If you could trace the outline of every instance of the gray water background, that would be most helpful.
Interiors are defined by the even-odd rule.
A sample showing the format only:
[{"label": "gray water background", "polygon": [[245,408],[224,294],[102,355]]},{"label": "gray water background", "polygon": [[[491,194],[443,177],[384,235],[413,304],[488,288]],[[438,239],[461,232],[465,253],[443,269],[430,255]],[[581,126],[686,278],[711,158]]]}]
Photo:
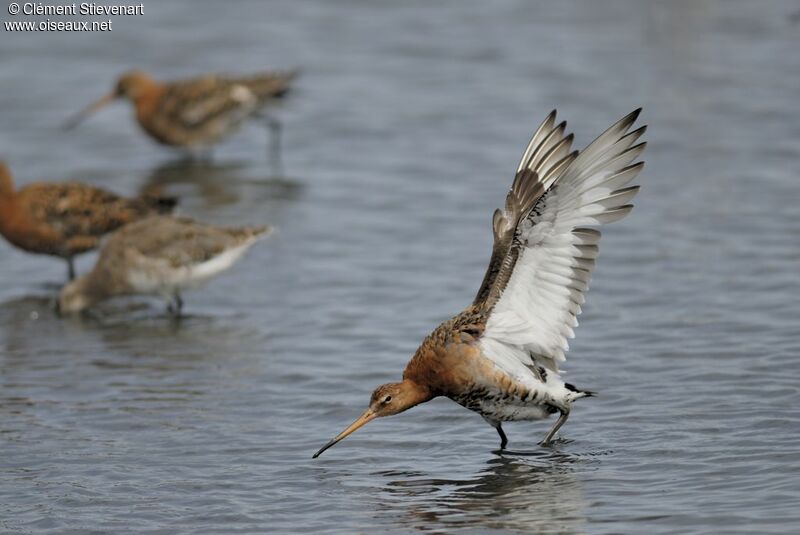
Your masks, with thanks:
[{"label": "gray water background", "polygon": [[[186,319],[173,323],[160,303],[143,299],[111,304],[87,318],[57,318],[50,305],[66,270],[60,261],[25,254],[0,242],[0,533],[796,533],[800,524],[800,303],[800,110],[800,28],[796,2],[694,1],[656,2],[230,2],[149,0],[141,17],[115,18],[112,34],[11,33],[0,30],[0,151],[21,184],[37,179],[86,181],[131,194],[157,185],[181,197],[183,214],[224,224],[273,223],[280,231],[206,289],[186,296]],[[402,415],[373,423],[315,461],[310,454],[364,410],[373,386],[396,379],[423,336],[473,299],[491,250],[490,214],[502,201],[521,151],[542,117],[556,106],[583,146],[614,120],[640,105],[649,128],[642,189],[631,217],[606,229],[589,298],[566,365],[569,380],[600,394],[577,404],[554,449],[536,447],[550,422],[507,424],[511,451],[499,454],[496,434],[482,419],[447,400],[436,400]],[[139,133],[126,104],[117,104],[68,134],[57,130],[61,120],[110,88],[116,75],[130,67],[142,67],[165,79],[212,71],[245,72],[274,67],[303,69],[293,97],[277,112],[285,124],[284,174],[276,177],[266,157],[266,131],[252,124],[217,150],[212,164],[189,167]],[[91,254],[78,263],[82,271],[91,266]]]}]

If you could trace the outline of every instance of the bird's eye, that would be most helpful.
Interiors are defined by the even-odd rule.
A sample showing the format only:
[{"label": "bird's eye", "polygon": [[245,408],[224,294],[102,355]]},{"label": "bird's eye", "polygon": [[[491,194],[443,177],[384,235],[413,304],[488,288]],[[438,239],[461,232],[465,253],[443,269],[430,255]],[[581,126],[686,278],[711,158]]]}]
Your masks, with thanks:
[{"label": "bird's eye", "polygon": [[383,401],[384,404],[391,402],[393,396],[389,395],[385,397]]}]

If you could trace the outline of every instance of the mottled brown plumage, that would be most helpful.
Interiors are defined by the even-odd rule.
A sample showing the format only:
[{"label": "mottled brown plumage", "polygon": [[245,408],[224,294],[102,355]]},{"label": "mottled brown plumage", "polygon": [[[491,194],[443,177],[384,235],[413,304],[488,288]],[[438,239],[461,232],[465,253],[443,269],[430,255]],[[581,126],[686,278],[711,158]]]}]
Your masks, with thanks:
[{"label": "mottled brown plumage", "polygon": [[191,219],[166,216],[154,216],[123,227],[107,240],[93,269],[63,288],[59,300],[59,308],[64,312],[79,312],[109,298],[130,295],[158,295],[170,301],[171,310],[179,313],[182,306],[181,290],[199,286],[232,266],[250,246],[269,231],[268,227],[223,228],[197,222]]},{"label": "mottled brown plumage", "polygon": [[5,164],[0,161],[0,233],[12,244],[25,251],[61,257],[68,261],[70,278],[74,277],[73,257],[96,248],[103,236],[126,224],[154,214],[170,212],[176,204],[174,199],[153,197],[125,198],[108,191],[89,185],[75,182],[63,183],[35,182],[15,191],[11,175]]},{"label": "mottled brown plumage", "polygon": [[144,131],[161,144],[188,149],[201,149],[210,147],[237,130],[243,121],[262,112],[264,108],[287,93],[295,76],[296,72],[271,72],[238,77],[211,75],[189,79],[167,82],[156,81],[146,73],[137,70],[126,73],[119,78],[112,93],[98,100],[67,123],[68,128],[74,127],[87,116],[117,98],[126,98],[133,104],[137,121]]},{"label": "mottled brown plumage", "polygon": [[502,450],[508,441],[500,423],[507,421],[543,419],[556,412],[561,414],[540,444],[547,447],[569,415],[573,401],[592,395],[560,379],[558,364],[565,359],[566,339],[572,337],[598,249],[599,231],[587,227],[612,222],[625,216],[633,207],[628,203],[638,191],[638,186],[625,187],[641,170],[643,162],[631,163],[644,151],[645,143],[634,144],[644,132],[644,127],[628,132],[641,110],[636,110],[615,123],[581,152],[571,150],[573,134],[565,135],[566,122],[555,125],[556,112],[552,112],[535,132],[522,157],[503,208],[495,211],[492,222],[494,242],[490,263],[473,303],[460,313],[437,327],[422,343],[404,369],[402,381],[379,386],[372,394],[368,408],[357,420],[319,450],[317,456],[375,418],[397,414],[436,397],[444,396],[481,415],[500,434]]}]

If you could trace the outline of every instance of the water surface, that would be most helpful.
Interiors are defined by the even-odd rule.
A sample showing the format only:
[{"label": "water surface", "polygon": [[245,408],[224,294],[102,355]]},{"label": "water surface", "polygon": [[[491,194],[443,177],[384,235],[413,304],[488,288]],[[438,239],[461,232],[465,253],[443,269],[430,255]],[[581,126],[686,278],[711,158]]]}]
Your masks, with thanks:
[{"label": "water surface", "polygon": [[[149,2],[143,18],[119,20],[109,34],[3,34],[1,47],[0,146],[20,184],[37,179],[80,179],[130,194],[157,186],[182,196],[182,213],[221,224],[272,223],[280,230],[204,291],[187,295],[187,318],[172,322],[160,303],[144,299],[110,304],[89,317],[62,319],[52,313],[52,298],[66,270],[61,263],[0,245],[0,528],[8,533],[406,533],[791,533],[800,525],[800,373],[798,332],[800,276],[799,148],[800,26],[793,22],[794,2],[630,2],[605,3],[451,2]],[[550,422],[507,424],[511,451],[499,453],[496,433],[477,416],[444,399],[371,425],[312,462],[310,454],[362,412],[375,385],[396,379],[422,337],[473,299],[490,253],[490,212],[501,203],[529,133],[556,106],[583,145],[614,120],[640,105],[650,126],[642,189],[632,216],[606,230],[593,285],[566,367],[569,380],[600,395],[578,403],[552,450],[536,448]],[[189,167],[138,133],[127,106],[119,103],[67,135],[57,129],[58,122],[108,89],[118,73],[136,65],[166,78],[217,70],[243,72],[270,67],[302,67],[295,96],[278,113],[285,125],[284,173],[277,177],[266,158],[266,128],[253,124],[217,150],[212,163]]]}]

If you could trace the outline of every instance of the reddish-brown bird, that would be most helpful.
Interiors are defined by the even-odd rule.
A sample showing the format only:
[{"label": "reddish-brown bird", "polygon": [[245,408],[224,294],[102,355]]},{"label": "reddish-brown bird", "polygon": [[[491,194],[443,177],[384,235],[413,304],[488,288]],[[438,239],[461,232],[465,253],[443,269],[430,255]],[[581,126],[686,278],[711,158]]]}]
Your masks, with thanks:
[{"label": "reddish-brown bird", "polygon": [[493,219],[494,244],[489,267],[475,299],[464,311],[438,326],[423,342],[405,368],[401,382],[382,385],[373,392],[367,409],[358,419],[319,450],[317,456],[375,418],[397,414],[441,395],[479,414],[499,432],[502,450],[508,442],[501,425],[503,421],[536,420],[558,413],[559,417],[540,444],[547,447],[568,417],[574,401],[592,394],[563,381],[559,373],[580,309],[598,251],[599,232],[591,227],[615,221],[627,215],[639,186],[628,186],[644,165],[636,161],[647,144],[637,142],[646,127],[629,132],[641,110],[636,110],[613,125],[581,152],[571,150],[573,134],[565,135],[566,122],[555,124],[556,112],[552,112],[536,131],[524,153],[503,209],[496,210]]},{"label": "reddish-brown bird", "polygon": [[[267,105],[286,95],[296,72],[271,72],[238,77],[211,75],[189,79],[160,83],[143,71],[135,70],[123,74],[118,80],[112,92],[93,103],[66,123],[65,128],[75,127],[85,118],[118,98],[126,98],[133,104],[137,121],[144,131],[159,143],[170,146],[192,150],[204,150],[217,143],[238,129],[244,120],[262,113]],[[270,118],[269,126],[275,130],[280,126],[275,120]]]},{"label": "reddish-brown bird", "polygon": [[73,257],[96,248],[104,235],[128,223],[154,214],[171,212],[176,203],[175,199],[149,196],[129,199],[90,185],[79,183],[57,183],[35,182],[15,191],[12,177],[5,163],[0,160],[0,233],[12,244],[25,251],[56,256],[67,260],[70,280],[75,277]]}]

